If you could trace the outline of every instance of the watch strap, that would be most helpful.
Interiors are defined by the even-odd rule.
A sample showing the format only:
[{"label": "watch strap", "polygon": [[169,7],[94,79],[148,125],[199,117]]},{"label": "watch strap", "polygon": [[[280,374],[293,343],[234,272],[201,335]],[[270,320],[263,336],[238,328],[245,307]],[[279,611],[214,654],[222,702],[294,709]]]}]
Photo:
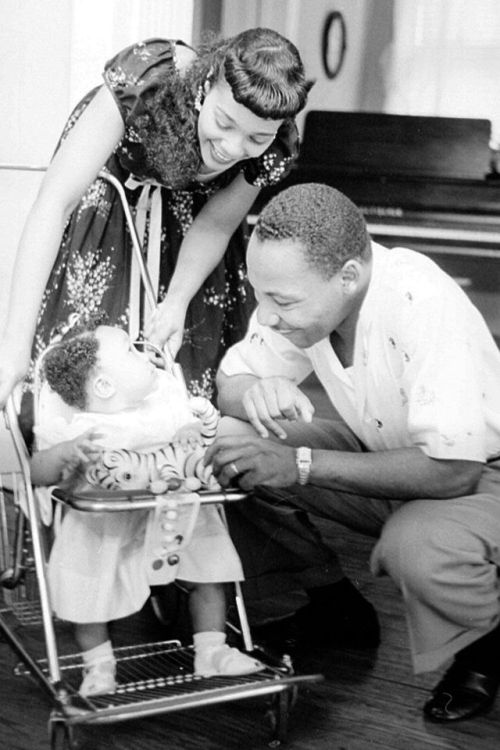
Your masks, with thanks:
[{"label": "watch strap", "polygon": [[311,448],[302,446],[296,449],[296,463],[299,479],[299,485],[305,485],[308,483],[311,470],[312,460],[312,452]]}]

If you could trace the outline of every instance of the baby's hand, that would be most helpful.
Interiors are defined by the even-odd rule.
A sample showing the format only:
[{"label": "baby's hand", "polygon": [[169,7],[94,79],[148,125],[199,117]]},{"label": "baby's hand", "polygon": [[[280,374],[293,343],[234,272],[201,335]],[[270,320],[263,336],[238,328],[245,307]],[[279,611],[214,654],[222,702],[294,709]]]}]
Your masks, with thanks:
[{"label": "baby's hand", "polygon": [[195,447],[203,444],[201,431],[202,429],[202,422],[198,420],[182,426],[174,435],[173,442],[181,445],[184,450],[197,448]]},{"label": "baby's hand", "polygon": [[73,439],[60,443],[62,469],[61,474],[62,481],[67,481],[78,471],[82,464],[97,460],[103,448],[94,442],[103,436],[94,427],[90,429]]}]

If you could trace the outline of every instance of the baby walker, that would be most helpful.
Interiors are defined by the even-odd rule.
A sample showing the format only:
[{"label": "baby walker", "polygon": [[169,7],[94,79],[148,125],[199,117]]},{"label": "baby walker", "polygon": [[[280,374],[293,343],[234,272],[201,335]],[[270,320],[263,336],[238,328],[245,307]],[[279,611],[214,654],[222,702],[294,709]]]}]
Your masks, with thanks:
[{"label": "baby walker", "polygon": [[[82,665],[81,654],[60,655],[46,574],[47,550],[47,532],[41,508],[30,482],[29,455],[19,427],[15,403],[11,396],[4,413],[5,427],[0,426],[0,580],[3,600],[0,604],[0,631],[21,661],[15,670],[17,675],[33,677],[48,694],[53,705],[48,724],[51,747],[69,750],[76,748],[77,729],[85,725],[106,724],[237,700],[264,697],[271,701],[267,714],[273,730],[269,745],[276,748],[286,737],[289,714],[300,684],[320,681],[322,675],[295,675],[289,657],[276,657],[254,648],[239,584],[235,583],[235,601],[240,623],[242,646],[247,651],[255,653],[266,666],[262,672],[238,677],[201,677],[193,673],[193,647],[171,640],[115,648],[118,687],[115,693],[84,698],[77,692]],[[187,493],[169,489],[158,495],[147,491],[95,490],[69,494],[55,488],[51,498],[57,503],[84,513],[94,513],[150,510],[160,522],[166,513],[174,514],[194,505],[215,503],[220,505],[245,500],[245,494],[239,491],[202,491]],[[111,183],[118,192],[126,215],[140,272],[149,304],[155,306],[155,297],[132,215],[121,183],[105,170],[98,177]],[[42,625],[46,658],[35,659],[17,633],[18,626]],[[178,378],[183,378],[179,366],[171,360],[166,363]],[[173,554],[166,546],[165,557]],[[38,390],[35,383],[35,403]]]}]

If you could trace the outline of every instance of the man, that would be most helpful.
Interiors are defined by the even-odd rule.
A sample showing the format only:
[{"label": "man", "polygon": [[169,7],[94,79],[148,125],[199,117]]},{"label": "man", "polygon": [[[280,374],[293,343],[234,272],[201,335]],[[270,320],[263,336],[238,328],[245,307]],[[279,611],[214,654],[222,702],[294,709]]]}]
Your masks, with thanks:
[{"label": "man", "polygon": [[[402,591],[407,613],[412,658],[416,672],[435,670],[451,657],[455,658],[423,709],[428,719],[454,722],[490,708],[500,681],[500,592],[498,581],[500,546],[500,354],[481,316],[455,282],[423,255],[403,248],[387,249],[370,241],[361,212],[344,196],[326,185],[308,184],[288,188],[270,201],[260,216],[248,247],[248,274],[259,302],[245,339],[230,350],[221,365],[218,381],[221,411],[250,423],[257,432],[220,438],[208,454],[223,485],[238,477],[241,488],[255,490],[246,522],[255,525],[273,541],[292,540],[274,565],[293,566],[294,552],[301,559],[296,571],[320,591],[322,572],[326,590],[333,579],[327,565],[321,569],[321,556],[328,547],[318,528],[318,517],[379,537],[372,554],[372,572],[391,575]],[[297,386],[314,370],[345,424],[311,420],[312,406]],[[263,546],[253,560],[267,559],[268,573],[274,563]]]}]

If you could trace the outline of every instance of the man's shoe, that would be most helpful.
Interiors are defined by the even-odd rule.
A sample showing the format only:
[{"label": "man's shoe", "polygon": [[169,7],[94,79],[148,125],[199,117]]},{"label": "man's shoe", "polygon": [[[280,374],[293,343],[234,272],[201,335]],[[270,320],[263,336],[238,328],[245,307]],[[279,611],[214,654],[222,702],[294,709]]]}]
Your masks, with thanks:
[{"label": "man's shoe", "polygon": [[448,670],[433,691],[432,697],[428,700],[424,707],[424,715],[433,722],[452,722],[466,719],[487,711],[493,704],[500,682],[500,673],[490,674],[485,674],[475,671],[456,661]]}]

